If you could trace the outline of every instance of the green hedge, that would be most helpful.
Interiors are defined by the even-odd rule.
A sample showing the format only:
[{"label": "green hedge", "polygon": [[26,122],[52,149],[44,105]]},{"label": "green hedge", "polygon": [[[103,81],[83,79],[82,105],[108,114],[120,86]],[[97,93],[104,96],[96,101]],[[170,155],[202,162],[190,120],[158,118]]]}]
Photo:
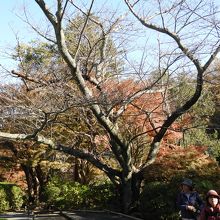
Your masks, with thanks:
[{"label": "green hedge", "polygon": [[21,189],[21,188],[17,186],[14,184],[1,182],[0,185],[0,212],[2,212],[10,210],[19,210],[23,204],[23,198],[24,194]]},{"label": "green hedge", "polygon": [[48,184],[45,190],[46,204],[49,206],[53,206],[56,208],[68,210],[66,209],[81,209],[85,208],[87,209],[102,208],[106,207],[109,203],[113,196],[113,188],[110,183],[106,183],[101,185],[97,185],[89,186],[83,185],[76,182],[69,181],[61,179],[57,177],[51,180]]}]

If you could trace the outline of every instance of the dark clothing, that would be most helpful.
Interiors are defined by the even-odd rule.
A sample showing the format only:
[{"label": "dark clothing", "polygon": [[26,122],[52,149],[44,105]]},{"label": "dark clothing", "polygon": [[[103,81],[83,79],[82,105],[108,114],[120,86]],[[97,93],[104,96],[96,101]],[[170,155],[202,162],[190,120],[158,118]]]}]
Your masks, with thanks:
[{"label": "dark clothing", "polygon": [[220,220],[220,204],[218,204],[215,208],[211,208],[211,207],[207,205],[208,206],[204,207],[201,213],[200,219],[203,220]]},{"label": "dark clothing", "polygon": [[[204,204],[202,200],[197,192],[190,192],[187,197],[187,194],[183,192],[181,192],[177,197],[177,206],[179,209],[181,213],[181,217],[183,218],[196,219],[197,213],[199,213],[202,209],[204,205]],[[188,210],[187,211],[187,206],[193,206],[195,207],[197,211],[195,212]]]}]

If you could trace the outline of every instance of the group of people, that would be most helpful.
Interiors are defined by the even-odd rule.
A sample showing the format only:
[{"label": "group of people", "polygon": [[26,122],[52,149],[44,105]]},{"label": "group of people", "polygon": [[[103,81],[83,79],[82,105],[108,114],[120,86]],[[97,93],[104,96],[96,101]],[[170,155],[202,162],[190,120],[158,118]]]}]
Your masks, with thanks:
[{"label": "group of people", "polygon": [[220,196],[216,191],[212,189],[208,191],[206,197],[206,201],[204,202],[196,191],[194,191],[193,183],[191,179],[185,179],[181,184],[181,192],[178,194],[176,202],[181,214],[181,219],[184,220],[220,220]]}]

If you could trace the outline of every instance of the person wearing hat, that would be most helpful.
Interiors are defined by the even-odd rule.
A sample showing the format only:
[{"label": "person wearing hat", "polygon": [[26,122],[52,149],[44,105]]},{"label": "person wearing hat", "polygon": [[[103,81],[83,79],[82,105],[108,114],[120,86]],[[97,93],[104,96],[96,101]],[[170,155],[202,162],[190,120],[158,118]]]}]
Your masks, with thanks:
[{"label": "person wearing hat", "polygon": [[204,208],[202,210],[200,218],[202,220],[220,220],[220,197],[218,193],[214,190],[210,190],[207,192],[206,199],[206,204]]},{"label": "person wearing hat", "polygon": [[184,179],[181,184],[181,192],[178,194],[177,199],[177,207],[179,208],[182,220],[197,220],[199,217],[200,212],[204,205],[204,203],[202,199],[200,198],[199,194],[195,191],[194,190],[193,183],[191,179]]}]

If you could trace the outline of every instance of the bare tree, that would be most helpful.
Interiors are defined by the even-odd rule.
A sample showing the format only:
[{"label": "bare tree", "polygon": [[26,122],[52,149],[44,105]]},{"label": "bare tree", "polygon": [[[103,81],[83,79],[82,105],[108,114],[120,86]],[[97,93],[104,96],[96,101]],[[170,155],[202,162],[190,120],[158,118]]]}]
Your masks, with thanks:
[{"label": "bare tree", "polygon": [[[61,78],[59,90],[41,90],[37,97],[45,98],[44,106],[39,102],[38,110],[42,112],[42,118],[36,126],[29,130],[30,133],[18,133],[10,134],[6,128],[4,132],[0,132],[0,136],[9,140],[25,140],[29,139],[48,145],[52,148],[82,159],[86,160],[104,172],[118,188],[121,194],[122,203],[124,212],[128,212],[132,204],[137,200],[143,175],[144,169],[155,161],[162,140],[167,131],[179,117],[189,110],[198,100],[202,92],[204,74],[219,52],[219,30],[218,11],[214,5],[208,5],[202,0],[193,2],[183,1],[155,1],[150,5],[145,1],[132,1],[124,0],[131,14],[126,14],[132,21],[130,33],[136,33],[135,38],[137,39],[139,33],[134,30],[134,26],[142,25],[142,40],[146,33],[151,33],[151,39],[155,38],[158,43],[156,63],[152,58],[150,67],[146,67],[149,62],[143,51],[138,68],[128,57],[130,51],[124,51],[113,55],[109,53],[112,44],[122,42],[115,38],[115,42],[111,42],[109,36],[117,31],[122,34],[124,43],[132,43],[127,41],[129,34],[124,32],[122,26],[126,28],[125,23],[120,23],[124,16],[120,16],[113,21],[108,20],[109,26],[105,27],[102,22],[93,15],[92,10],[96,1],[92,0],[86,11],[82,10],[71,0],[62,1],[56,0],[55,12],[47,6],[45,0],[34,0],[41,9],[55,33],[54,38],[49,40],[55,44],[63,61],[67,67],[67,71],[60,71],[56,74]],[[55,122],[58,116],[69,109],[78,106],[88,107],[95,117],[99,125],[105,132],[108,139],[108,145],[118,165],[116,168],[112,167],[93,149],[87,150],[71,147],[72,143],[64,144],[46,136],[46,127],[53,121]],[[189,72],[195,76],[196,81],[194,94],[187,98],[182,105],[172,111],[164,108],[167,104],[167,91],[172,84],[170,78],[182,72]],[[66,12],[71,9],[82,13],[83,17],[78,36],[74,36],[75,47],[70,46],[70,37],[65,31],[64,21],[69,18]],[[133,157],[134,148],[137,148],[138,138],[145,136],[153,130],[155,134],[150,145],[149,153],[145,148],[146,159],[136,164]],[[13,74],[34,85],[38,84],[52,88],[51,76],[41,81],[35,79],[28,74],[14,71]],[[138,127],[137,123],[130,124],[126,131],[125,126],[125,116],[130,106],[143,116],[141,120],[136,114],[135,119],[142,125]],[[90,23],[97,25],[101,31],[96,35],[100,36],[94,41],[89,38],[86,31]],[[135,80],[120,90],[122,78],[131,73]],[[148,94],[153,94],[154,100],[158,91],[163,97],[154,105],[154,109],[148,108],[153,97]],[[122,70],[116,61],[117,57],[121,58],[124,53],[123,60],[125,64]],[[156,117],[163,117],[163,122],[158,125],[155,121]],[[150,129],[143,125],[146,119],[151,126]],[[130,136],[126,133],[131,125],[133,129]],[[156,76],[150,79],[146,76],[150,73]],[[49,91],[52,98],[46,99]],[[162,116],[154,112],[163,112]],[[139,102],[140,98],[145,104]],[[158,33],[159,38],[153,33]],[[145,142],[145,147],[150,143]],[[62,97],[62,101],[56,97]],[[136,20],[131,17],[132,13]],[[63,78],[68,79],[67,83]],[[48,40],[48,36],[43,36]]]}]

